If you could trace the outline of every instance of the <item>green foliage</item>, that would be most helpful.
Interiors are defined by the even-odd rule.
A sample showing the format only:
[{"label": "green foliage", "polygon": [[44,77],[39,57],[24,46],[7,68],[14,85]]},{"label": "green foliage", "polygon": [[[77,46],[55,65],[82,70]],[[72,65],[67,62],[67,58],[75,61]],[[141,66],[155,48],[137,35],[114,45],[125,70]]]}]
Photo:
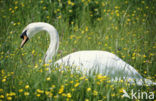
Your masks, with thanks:
[{"label": "green foliage", "polygon": [[124,84],[122,80],[114,84],[109,82],[109,78],[101,75],[85,76],[80,73],[75,72],[71,74],[69,66],[65,71],[59,71],[59,68],[51,66],[53,73],[47,74],[48,68],[47,70],[48,64],[41,64],[49,44],[49,35],[45,32],[41,32],[34,37],[27,43],[23,49],[19,49],[21,41],[20,34],[26,25],[33,22],[46,22],[55,26],[58,31],[60,39],[60,44],[58,53],[52,62],[70,53],[81,50],[100,50],[112,52],[134,67],[146,78],[148,78],[154,81],[156,80],[156,65],[155,60],[156,39],[155,35],[156,31],[155,27],[156,25],[156,4],[155,0],[83,0],[37,0],[1,0],[0,3],[1,6],[0,11],[0,73],[0,101],[7,100],[27,100],[25,101],[34,100],[76,100],[87,101],[106,100],[110,101],[115,100],[129,100],[131,99],[121,97],[122,93],[122,89],[126,89],[126,91],[130,91],[132,88],[136,90],[140,89],[147,92],[153,91],[153,87],[140,87]]}]

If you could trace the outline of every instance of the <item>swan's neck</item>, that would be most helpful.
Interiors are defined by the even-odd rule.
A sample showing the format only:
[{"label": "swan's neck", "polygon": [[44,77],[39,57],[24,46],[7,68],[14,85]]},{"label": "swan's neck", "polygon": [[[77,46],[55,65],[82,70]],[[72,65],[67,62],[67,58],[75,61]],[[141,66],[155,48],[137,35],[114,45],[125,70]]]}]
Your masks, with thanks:
[{"label": "swan's neck", "polygon": [[51,61],[52,59],[52,58],[57,52],[59,45],[59,38],[58,34],[56,30],[51,30],[47,32],[50,34],[50,44],[48,49],[46,53],[45,62],[46,63],[48,63],[50,59]]},{"label": "swan's neck", "polygon": [[38,27],[40,28],[38,29],[47,31],[50,36],[50,44],[45,56],[45,63],[48,63],[50,59],[51,61],[52,59],[52,58],[57,52],[59,45],[59,36],[56,29],[51,25],[49,24],[40,24],[42,25]]}]

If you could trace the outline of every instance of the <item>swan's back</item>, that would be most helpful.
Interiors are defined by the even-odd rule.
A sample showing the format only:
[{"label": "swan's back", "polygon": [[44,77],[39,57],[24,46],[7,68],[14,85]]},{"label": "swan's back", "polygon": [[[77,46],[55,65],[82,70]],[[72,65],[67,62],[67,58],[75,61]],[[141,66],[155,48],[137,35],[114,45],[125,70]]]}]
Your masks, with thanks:
[{"label": "swan's back", "polygon": [[55,62],[55,63],[60,65],[61,64],[70,66],[74,66],[73,65],[80,68],[83,71],[89,72],[90,71],[97,72],[102,74],[114,76],[113,75],[116,77],[118,75],[122,75],[130,77],[142,78],[140,74],[131,66],[115,55],[111,53],[104,51],[79,51],[70,54],[62,58]]}]

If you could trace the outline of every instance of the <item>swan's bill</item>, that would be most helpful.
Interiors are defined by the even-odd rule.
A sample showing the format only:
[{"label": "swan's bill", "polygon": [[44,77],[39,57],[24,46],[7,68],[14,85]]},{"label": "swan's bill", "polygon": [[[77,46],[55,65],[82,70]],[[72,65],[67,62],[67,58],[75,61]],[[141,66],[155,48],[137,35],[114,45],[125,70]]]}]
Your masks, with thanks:
[{"label": "swan's bill", "polygon": [[28,37],[25,35],[24,34],[23,39],[21,45],[21,49],[24,45],[28,40]]}]

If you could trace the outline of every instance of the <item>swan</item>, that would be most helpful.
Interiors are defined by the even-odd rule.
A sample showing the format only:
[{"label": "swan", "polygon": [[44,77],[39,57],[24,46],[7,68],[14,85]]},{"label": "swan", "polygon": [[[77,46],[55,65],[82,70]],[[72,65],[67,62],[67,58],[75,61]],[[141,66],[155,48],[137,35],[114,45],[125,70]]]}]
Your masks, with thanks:
[{"label": "swan", "polygon": [[[88,73],[91,71],[95,71],[93,72],[99,73],[103,75],[108,75],[112,76],[112,80],[119,80],[122,78],[129,82],[131,83],[135,83],[138,85],[148,84],[149,85],[156,85],[156,83],[155,83],[148,79],[142,77],[132,66],[125,62],[117,56],[116,55],[106,51],[94,50],[86,50],[84,51],[80,51],[72,53],[56,61],[54,64],[60,65],[62,64],[66,66],[73,66],[73,64],[76,68],[80,68],[84,73]],[[52,58],[57,52],[59,45],[59,36],[57,31],[54,26],[44,22],[35,22],[27,25],[23,30],[21,36],[20,36],[23,40],[21,44],[21,49],[25,44],[29,39],[30,39],[37,33],[43,30],[47,32],[50,36],[50,44],[45,56],[45,63],[48,63],[49,60],[52,60]],[[119,74],[121,75],[118,75]],[[122,74],[122,77],[121,76]]]}]

